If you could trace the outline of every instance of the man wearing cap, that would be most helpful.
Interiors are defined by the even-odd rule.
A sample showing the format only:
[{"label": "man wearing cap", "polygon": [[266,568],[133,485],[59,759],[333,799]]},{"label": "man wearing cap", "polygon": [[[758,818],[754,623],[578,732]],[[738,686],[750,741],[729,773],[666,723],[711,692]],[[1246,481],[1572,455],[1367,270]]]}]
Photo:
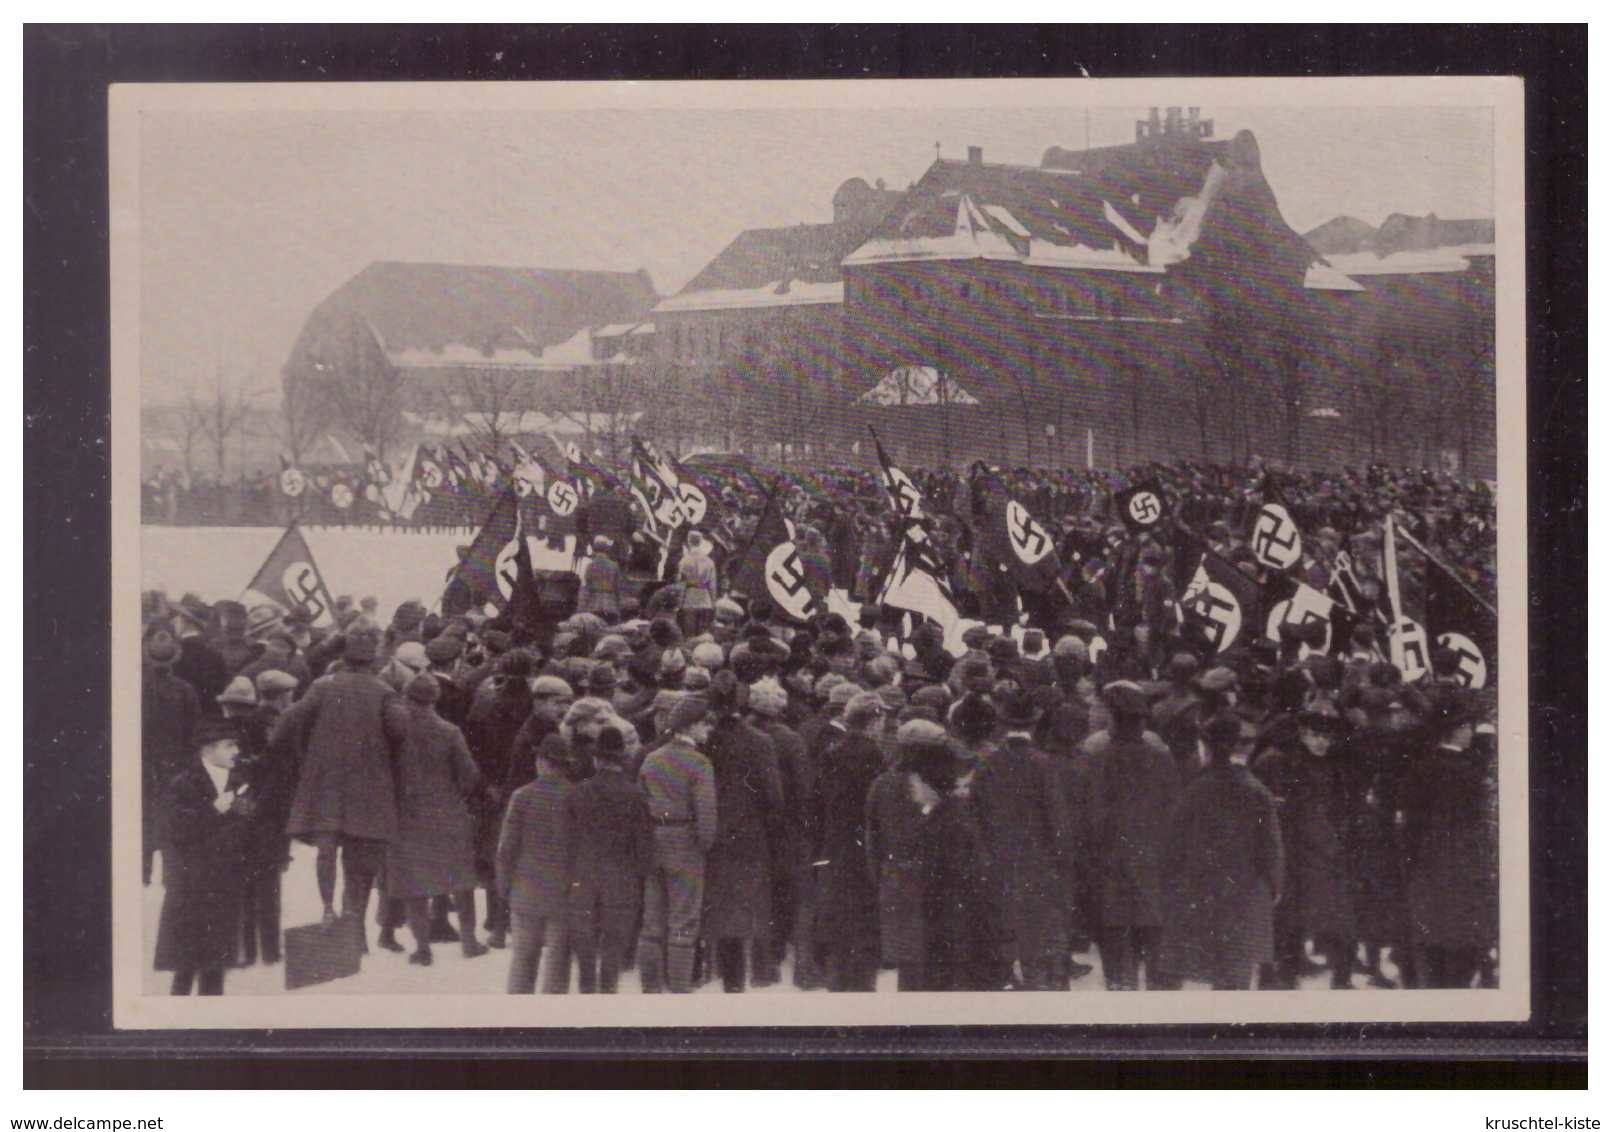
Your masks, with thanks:
[{"label": "man wearing cap", "polygon": [[[854,690],[843,707],[844,736],[827,749],[820,763],[821,827],[816,861],[818,894],[816,943],[826,954],[830,992],[874,991],[879,963],[877,897],[868,875],[866,856],[866,803],[872,784],[885,769],[883,753],[875,737],[885,715],[885,704],[875,693]],[[842,688],[855,686],[837,685],[830,696],[839,697]]]},{"label": "man wearing cap", "polygon": [[1349,988],[1357,936],[1350,866],[1342,841],[1346,825],[1346,785],[1344,769],[1333,755],[1333,745],[1344,735],[1344,725],[1333,709],[1327,705],[1299,714],[1296,735],[1271,748],[1253,762],[1252,771],[1277,799],[1286,863],[1285,894],[1276,915],[1273,971],[1267,983],[1261,978],[1261,987],[1292,988],[1307,967],[1304,939],[1313,939],[1315,951],[1326,958],[1333,989]]},{"label": "man wearing cap", "polygon": [[159,840],[162,848],[164,895],[154,955],[155,970],[173,972],[172,995],[222,995],[225,968],[235,963],[240,939],[243,858],[248,819],[255,806],[248,787],[233,771],[240,751],[235,723],[219,719],[203,719],[196,724],[190,743],[192,755],[163,788]]},{"label": "man wearing cap", "polygon": [[164,623],[154,622],[146,628],[143,640],[142,691],[142,875],[144,884],[150,884],[158,831],[162,790],[191,755],[191,734],[201,715],[201,704],[195,689],[172,672],[181,655],[180,647]]},{"label": "man wearing cap", "polygon": [[168,624],[181,649],[178,658],[171,665],[172,674],[190,685],[205,704],[210,703],[226,686],[231,675],[222,657],[210,644],[208,638],[213,622],[212,609],[195,594],[185,594],[179,602],[168,606],[172,615]]},{"label": "man wearing cap", "polygon": [[1173,754],[1183,782],[1189,781],[1201,767],[1198,748],[1198,721],[1200,701],[1191,684],[1199,669],[1197,658],[1188,652],[1178,652],[1166,664],[1164,674],[1169,690],[1152,706],[1150,717],[1152,730],[1162,738]]},{"label": "man wearing cap", "polygon": [[473,824],[466,803],[480,788],[480,777],[460,730],[437,715],[435,708],[440,692],[438,681],[427,672],[414,677],[405,688],[408,717],[407,734],[398,754],[397,773],[399,804],[397,832],[388,846],[385,885],[387,899],[403,902],[416,947],[410,963],[428,966],[432,963],[429,901],[434,897],[451,897],[459,919],[458,935],[464,957],[472,959],[487,952],[476,936],[474,892],[477,881]]},{"label": "man wearing cap", "polygon": [[518,648],[499,657],[495,673],[483,682],[473,698],[463,732],[485,788],[476,794],[477,862],[483,886],[488,894],[485,923],[489,946],[500,949],[506,944],[510,916],[495,884],[494,861],[506,800],[516,736],[530,714],[532,703],[531,683],[535,674],[531,654]]},{"label": "man wearing cap", "polygon": [[654,834],[653,854],[645,887],[638,962],[644,993],[687,993],[691,991],[703,896],[705,858],[717,836],[716,788],[713,767],[701,749],[709,739],[711,728],[706,701],[689,697],[676,704],[666,720],[670,739],[647,756],[639,772],[639,785],[647,797]]},{"label": "man wearing cap", "polygon": [[1109,990],[1136,990],[1140,967],[1147,964],[1148,984],[1154,990],[1169,984],[1153,962],[1162,924],[1162,850],[1172,807],[1179,793],[1179,778],[1174,759],[1161,739],[1146,728],[1149,705],[1144,691],[1134,682],[1120,680],[1106,685],[1101,691],[1112,720],[1108,728],[1089,737],[1083,748],[1091,764],[1094,785],[1091,813],[1096,826],[1093,836],[1097,859],[1094,887],[1100,928],[1098,945]]},{"label": "man wearing cap", "polygon": [[702,935],[714,948],[715,964],[726,994],[744,991],[749,973],[760,986],[778,980],[765,952],[770,948],[772,843],[781,836],[782,782],[771,740],[744,718],[749,689],[730,670],[715,673],[707,697],[715,720],[705,747],[713,770],[717,801],[717,836],[706,857]]},{"label": "man wearing cap", "polygon": [[1274,797],[1246,768],[1231,762],[1241,736],[1240,718],[1226,711],[1208,720],[1201,735],[1208,763],[1185,787],[1171,820],[1163,852],[1164,924],[1157,965],[1174,979],[1207,982],[1215,990],[1251,990],[1255,970],[1272,959],[1274,909],[1281,896],[1283,852]]},{"label": "man wearing cap", "polygon": [[1012,951],[1026,990],[1066,989],[1066,963],[1069,953],[1069,872],[1074,862],[1074,834],[1066,790],[1050,758],[1034,744],[1033,731],[1039,715],[1029,694],[1016,684],[1009,684],[996,706],[1006,734],[984,764],[974,788],[982,831],[993,863],[994,900],[1006,918],[1004,934],[1013,940]]},{"label": "man wearing cap", "polygon": [[464,648],[463,638],[455,633],[443,633],[437,635],[424,645],[429,672],[438,682],[440,694],[436,707],[437,714],[446,721],[461,729],[466,725],[471,698],[469,693],[458,680],[459,666]]},{"label": "man wearing cap", "polygon": [[304,697],[280,717],[269,745],[297,751],[300,772],[286,827],[288,833],[317,846],[316,874],[326,924],[335,922],[335,881],[338,851],[344,877],[343,912],[361,920],[396,826],[395,752],[407,733],[407,711],[393,691],[374,674],[380,635],[370,627],[347,633],[344,645],[345,670],[315,680]]}]

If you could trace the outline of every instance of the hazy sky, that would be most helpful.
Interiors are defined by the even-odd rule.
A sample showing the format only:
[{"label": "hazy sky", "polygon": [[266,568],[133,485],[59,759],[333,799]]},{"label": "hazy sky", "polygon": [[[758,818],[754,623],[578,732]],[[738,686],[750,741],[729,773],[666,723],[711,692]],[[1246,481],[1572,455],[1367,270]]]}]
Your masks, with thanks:
[{"label": "hazy sky", "polygon": [[[961,159],[970,143],[984,146],[986,160],[1038,164],[1045,147],[1113,144],[1132,140],[1142,106],[1129,110],[851,110],[323,111],[146,112],[141,131],[142,394],[146,402],[173,400],[222,365],[226,373],[278,389],[278,373],[311,307],[374,259],[623,270],[647,269],[662,294],[674,293],[741,229],[830,220],[833,189],[851,175],[902,187],[920,176],[936,154]],[[1288,222],[1301,232],[1342,213],[1376,224],[1392,212],[1460,217],[1493,216],[1491,115],[1485,110],[1219,110],[1205,105],[1220,138],[1249,127],[1259,139],[1265,170]]]}]

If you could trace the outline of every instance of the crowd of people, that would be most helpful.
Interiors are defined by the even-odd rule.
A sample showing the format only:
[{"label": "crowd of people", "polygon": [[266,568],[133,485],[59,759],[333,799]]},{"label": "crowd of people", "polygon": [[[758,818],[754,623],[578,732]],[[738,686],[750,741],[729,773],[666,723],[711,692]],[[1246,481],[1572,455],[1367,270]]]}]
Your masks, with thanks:
[{"label": "crowd of people", "polygon": [[[1492,689],[1471,690],[1446,654],[1413,682],[1383,654],[1370,625],[1325,649],[1310,632],[1248,633],[1221,650],[1185,629],[1174,548],[1113,519],[1113,485],[1086,471],[1001,473],[1058,538],[1063,601],[1030,601],[991,566],[969,518],[967,479],[947,471],[914,475],[931,509],[933,543],[968,626],[953,649],[936,626],[874,600],[902,533],[875,477],[858,469],[773,484],[804,563],[846,601],[796,621],[744,586],[738,566],[764,503],[740,482],[710,483],[707,522],[664,539],[642,522],[610,535],[591,530],[586,506],[572,522],[582,553],[574,604],[515,617],[452,582],[434,610],[414,599],[389,612],[341,597],[327,626],[271,605],[145,595],[143,752],[146,880],[160,851],[165,894],[155,960],[179,992],[219,993],[232,965],[280,961],[280,887],[292,838],[311,844],[325,921],[374,925],[373,946],[430,966],[433,945],[456,944],[468,958],[505,952],[510,993],[613,993],[631,966],[644,992],[684,993],[715,979],[730,993],[787,979],[803,990],[869,991],[888,967],[902,990],[1063,990],[1091,976],[1094,945],[1108,988],[1289,988],[1322,971],[1334,988],[1491,986],[1498,962],[1497,767]],[[1292,574],[1324,581],[1346,549],[1367,602],[1380,587],[1380,521],[1396,520],[1479,592],[1493,592],[1493,495],[1420,470],[1284,478],[1280,490],[1308,538]],[[1182,466],[1145,470],[1215,553],[1255,576],[1246,540],[1259,474]]]}]

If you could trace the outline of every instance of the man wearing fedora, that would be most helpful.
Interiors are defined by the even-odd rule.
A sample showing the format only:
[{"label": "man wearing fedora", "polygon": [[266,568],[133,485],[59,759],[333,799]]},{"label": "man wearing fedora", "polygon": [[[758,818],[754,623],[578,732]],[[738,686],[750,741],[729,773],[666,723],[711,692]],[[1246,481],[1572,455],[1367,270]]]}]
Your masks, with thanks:
[{"label": "man wearing fedora", "polygon": [[244,846],[255,805],[248,786],[234,768],[240,753],[237,724],[208,717],[195,725],[190,744],[192,754],[166,785],[162,796],[160,842],[162,847],[164,895],[154,958],[155,969],[173,972],[171,994],[222,995],[225,969],[235,963],[240,929]]},{"label": "man wearing fedora", "polygon": [[154,853],[157,848],[162,791],[189,756],[193,728],[202,715],[201,703],[195,690],[172,672],[181,655],[181,647],[163,622],[153,622],[144,633],[142,683],[142,775],[143,883],[150,884]]}]

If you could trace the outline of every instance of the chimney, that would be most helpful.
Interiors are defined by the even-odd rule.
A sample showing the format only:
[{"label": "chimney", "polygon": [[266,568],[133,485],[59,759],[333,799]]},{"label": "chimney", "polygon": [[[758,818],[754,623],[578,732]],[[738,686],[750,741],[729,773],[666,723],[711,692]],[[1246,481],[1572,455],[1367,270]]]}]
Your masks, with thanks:
[{"label": "chimney", "polygon": [[967,147],[967,159],[969,164],[976,165],[981,165],[983,162],[983,150],[981,146],[971,145]]}]

